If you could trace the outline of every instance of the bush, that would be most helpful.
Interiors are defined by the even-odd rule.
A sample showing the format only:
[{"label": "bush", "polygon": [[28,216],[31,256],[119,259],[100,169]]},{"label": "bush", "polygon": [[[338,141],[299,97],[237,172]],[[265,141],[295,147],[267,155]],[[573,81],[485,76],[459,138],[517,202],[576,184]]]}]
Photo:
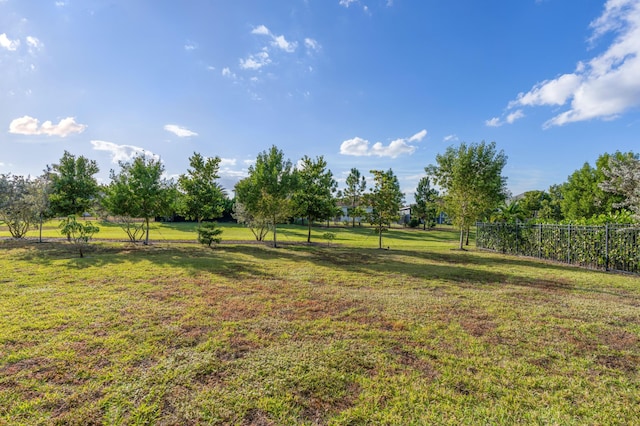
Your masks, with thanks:
[{"label": "bush", "polygon": [[223,231],[219,229],[216,223],[212,222],[202,223],[197,229],[198,235],[198,242],[209,247],[214,243],[218,244],[222,241],[220,236]]},{"label": "bush", "polygon": [[419,226],[420,224],[420,220],[416,218],[411,218],[408,224],[409,227],[411,228],[415,228]]}]

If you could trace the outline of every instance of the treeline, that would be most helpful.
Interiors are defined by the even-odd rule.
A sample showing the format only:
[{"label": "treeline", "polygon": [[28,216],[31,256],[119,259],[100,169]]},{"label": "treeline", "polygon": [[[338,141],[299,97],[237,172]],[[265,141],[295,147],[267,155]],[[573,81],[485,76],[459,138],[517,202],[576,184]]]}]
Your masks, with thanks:
[{"label": "treeline", "polygon": [[[131,240],[149,242],[149,223],[152,218],[180,216],[200,223],[217,219],[226,213],[251,229],[258,240],[263,240],[270,231],[277,246],[277,225],[293,218],[304,218],[309,226],[308,241],[311,242],[311,223],[342,216],[344,207],[353,227],[361,219],[371,224],[378,234],[381,248],[383,232],[398,218],[404,198],[393,170],[371,170],[372,187],[368,189],[366,177],[356,168],[352,168],[346,180],[346,187],[338,192],[336,182],[323,157],[303,157],[295,166],[276,146],[259,154],[254,165],[248,168],[248,176],[234,185],[235,199],[230,199],[226,189],[219,184],[220,157],[207,158],[196,152],[189,159],[189,169],[175,180],[164,178],[164,165],[157,159],[141,155],[119,165],[119,170],[111,170],[110,183],[100,186],[94,176],[100,171],[95,161],[65,151],[58,163],[46,167],[43,174],[35,178],[6,174],[0,176],[0,219],[15,238],[23,238],[27,231],[53,217],[62,217],[61,232],[70,239],[86,242],[99,228],[78,222],[75,218],[86,213],[116,220]],[[548,191],[531,191],[516,199],[510,199],[503,172],[507,158],[502,150],[498,151],[495,142],[486,142],[450,146],[424,169],[427,175],[420,180],[415,192],[415,203],[411,207],[411,224],[433,225],[438,214],[443,211],[460,232],[460,249],[471,227],[479,220],[502,222],[547,221],[627,221],[640,218],[640,161],[635,153],[605,154],[598,158],[595,169],[588,164],[571,175],[565,184],[551,186]]]}]

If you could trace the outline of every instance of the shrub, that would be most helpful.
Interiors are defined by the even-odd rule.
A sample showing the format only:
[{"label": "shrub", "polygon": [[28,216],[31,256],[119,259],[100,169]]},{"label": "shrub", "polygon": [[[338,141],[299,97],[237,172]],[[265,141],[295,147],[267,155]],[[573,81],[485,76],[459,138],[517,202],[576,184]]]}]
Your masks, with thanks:
[{"label": "shrub", "polygon": [[205,222],[198,226],[197,230],[198,234],[198,242],[209,247],[214,243],[218,244],[222,241],[220,236],[223,231],[219,228],[216,223],[212,222]]}]

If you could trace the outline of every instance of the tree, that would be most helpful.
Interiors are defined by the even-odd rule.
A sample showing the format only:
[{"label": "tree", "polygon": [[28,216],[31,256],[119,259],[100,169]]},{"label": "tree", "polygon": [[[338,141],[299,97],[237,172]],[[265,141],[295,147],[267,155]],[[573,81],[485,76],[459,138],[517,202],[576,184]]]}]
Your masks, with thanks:
[{"label": "tree", "polygon": [[506,180],[501,174],[506,162],[507,157],[502,150],[497,153],[495,141],[488,144],[484,142],[477,144],[470,144],[462,143],[457,147],[449,146],[444,154],[437,154],[436,159],[437,165],[430,165],[424,169],[445,192],[443,199],[446,212],[460,230],[460,243],[459,248],[463,250],[464,235],[471,225],[482,216],[488,214],[507,197]]},{"label": "tree", "polygon": [[374,225],[375,229],[379,236],[379,248],[382,248],[382,233],[389,228],[392,221],[398,220],[399,216],[399,211],[402,205],[404,196],[400,189],[398,180],[391,169],[386,172],[379,170],[370,170],[374,178],[374,186],[369,194],[367,194],[367,200],[371,210],[368,216],[369,222]]},{"label": "tree", "polygon": [[23,238],[38,220],[37,210],[33,202],[30,198],[30,194],[33,190],[34,183],[23,177],[23,176],[4,174],[0,176],[0,221],[4,222],[8,228],[13,238]]},{"label": "tree", "polygon": [[524,192],[522,199],[519,200],[519,205],[522,211],[523,219],[535,219],[539,217],[543,204],[542,204],[544,200],[549,200],[552,198],[545,191],[535,190]]},{"label": "tree", "polygon": [[52,184],[50,179],[50,175],[46,170],[43,175],[33,180],[29,186],[28,197],[29,202],[38,218],[39,236],[39,242],[42,243],[42,230],[44,219],[52,216],[49,199],[52,188]]},{"label": "tree", "polygon": [[295,189],[295,179],[292,165],[290,160],[285,160],[283,152],[273,145],[269,151],[264,151],[258,155],[255,165],[249,167],[249,176],[235,185],[236,200],[242,204],[249,213],[255,217],[266,219],[272,225],[274,247],[277,247],[277,223],[290,216],[292,212],[291,196]]},{"label": "tree", "polygon": [[59,225],[62,234],[70,236],[69,240],[75,245],[79,252],[80,257],[83,258],[83,250],[88,244],[90,240],[95,233],[99,232],[99,228],[90,222],[81,223],[77,221],[75,216],[71,215],[64,219]]},{"label": "tree", "polygon": [[431,187],[430,181],[429,177],[422,177],[418,183],[415,195],[415,204],[412,212],[417,217],[423,221],[423,230],[426,230],[427,221],[434,223],[437,210],[437,204],[438,191]]},{"label": "tree", "polygon": [[307,242],[311,242],[311,229],[312,221],[317,220],[325,220],[330,218],[334,215],[336,204],[333,194],[336,190],[337,184],[331,171],[327,169],[327,163],[322,156],[318,157],[314,160],[305,155],[301,161],[301,166],[297,172],[296,190],[293,194],[292,199],[296,214],[306,218],[308,222],[308,233]]},{"label": "tree", "polygon": [[[269,223],[267,218],[261,215],[255,215],[247,210],[243,203],[236,201],[233,208],[233,217],[239,224],[243,224],[250,229],[257,241],[263,241],[269,231]],[[242,186],[242,185],[250,183],[248,180],[242,180],[236,186],[236,194],[238,190],[238,185]]]},{"label": "tree", "polygon": [[86,212],[90,212],[98,194],[99,187],[94,175],[98,173],[99,169],[97,163],[93,160],[88,160],[84,155],[77,158],[69,152],[65,151],[58,164],[53,165],[49,174],[51,182],[50,206],[53,213],[58,216],[81,215]]},{"label": "tree", "polygon": [[522,222],[524,219],[524,213],[518,200],[511,200],[502,202],[491,215],[491,220],[495,222],[512,223]]},{"label": "tree", "polygon": [[347,215],[352,218],[352,227],[355,227],[355,223],[356,217],[363,217],[366,215],[366,211],[362,205],[364,195],[366,188],[366,180],[357,168],[352,168],[346,179],[346,187],[343,193],[344,200],[347,204]]},{"label": "tree", "polygon": [[210,222],[200,224],[197,228],[198,238],[198,242],[209,247],[214,243],[218,245],[221,241],[222,228],[221,230],[216,223]]},{"label": "tree", "polygon": [[187,169],[187,174],[180,175],[178,179],[178,187],[182,194],[179,211],[179,213],[188,219],[195,220],[199,223],[203,220],[219,218],[223,214],[225,194],[223,190],[218,183],[219,175],[219,171],[220,157],[215,157],[203,158],[201,154],[195,153],[189,159],[191,169]]},{"label": "tree", "polygon": [[551,185],[547,193],[548,197],[544,197],[540,202],[540,209],[538,213],[538,219],[548,221],[552,221],[557,222],[563,220],[564,217],[562,213],[561,204],[563,197],[563,185]]},{"label": "tree", "polygon": [[631,211],[635,220],[640,222],[640,160],[637,154],[628,153],[619,156],[615,155],[609,159],[608,168],[604,171],[605,179],[600,185],[603,191],[620,195],[624,198],[616,204],[616,207],[627,208]]},{"label": "tree", "polygon": [[165,213],[170,205],[171,183],[162,177],[165,168],[160,161],[152,158],[148,158],[143,155],[139,155],[130,162],[119,162],[121,169],[119,173],[111,172],[111,181],[104,198],[105,207],[113,214],[131,218],[143,218],[145,227],[145,245],[149,245],[149,223],[151,218]]}]

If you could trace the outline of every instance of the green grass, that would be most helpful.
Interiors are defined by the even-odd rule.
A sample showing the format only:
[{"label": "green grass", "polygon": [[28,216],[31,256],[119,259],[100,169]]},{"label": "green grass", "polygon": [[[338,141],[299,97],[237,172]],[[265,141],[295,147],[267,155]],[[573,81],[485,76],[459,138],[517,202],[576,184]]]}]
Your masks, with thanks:
[{"label": "green grass", "polygon": [[[393,230],[384,237],[389,250],[377,250],[377,238],[367,229],[331,228],[338,235],[332,244],[303,245],[306,228],[282,227],[280,249],[254,244],[224,244],[212,250],[195,244],[158,242],[148,247],[97,240],[82,260],[67,243],[0,240],[0,424],[526,424],[635,424],[640,416],[640,282],[638,277],[608,274],[472,250],[456,251],[457,233],[444,231]],[[157,230],[177,241],[195,233],[185,224],[157,225]],[[246,229],[226,225],[223,239],[251,239]],[[317,243],[326,229],[317,228]]]}]

